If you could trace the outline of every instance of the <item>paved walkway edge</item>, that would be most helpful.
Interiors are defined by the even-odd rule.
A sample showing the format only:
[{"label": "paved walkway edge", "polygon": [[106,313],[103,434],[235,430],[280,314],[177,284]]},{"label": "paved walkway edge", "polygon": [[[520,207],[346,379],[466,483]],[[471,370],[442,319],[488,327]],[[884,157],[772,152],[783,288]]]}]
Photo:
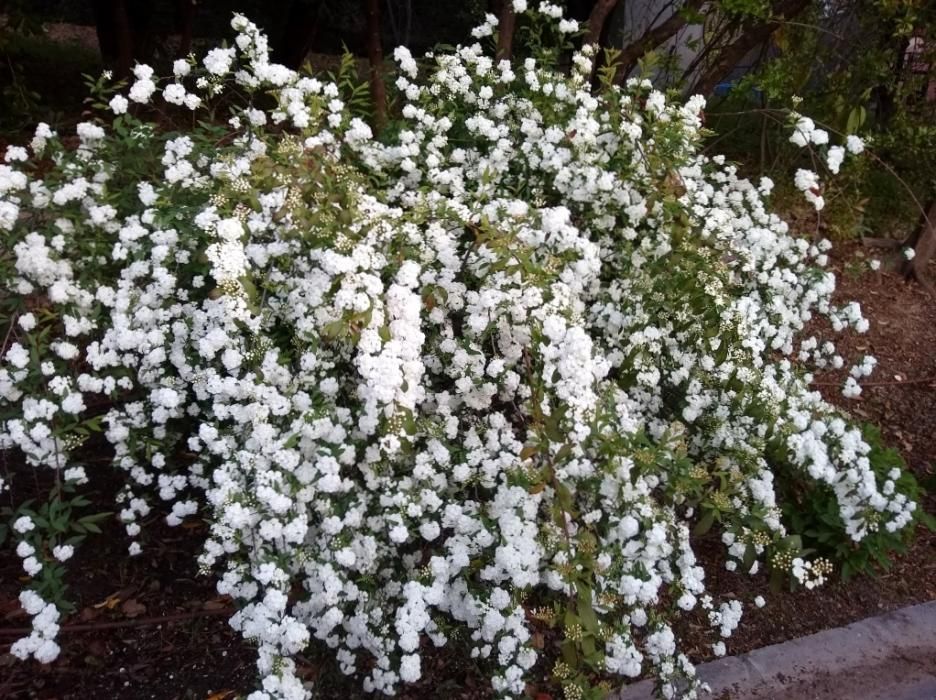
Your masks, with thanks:
[{"label": "paved walkway edge", "polygon": [[[736,657],[728,657],[699,665],[697,669],[700,678],[711,686],[712,694],[708,698],[738,700],[752,698],[830,698],[847,697],[851,692],[845,686],[860,684],[861,698],[901,698],[927,700],[936,699],[936,605],[935,601],[903,608],[883,615],[756,650]],[[613,700],[646,700],[653,697],[652,681],[643,681],[624,687]],[[913,688],[896,687],[912,682]],[[897,671],[900,664],[911,668]],[[884,685],[879,689],[873,688],[875,682]],[[821,690],[823,684],[831,690]]]}]

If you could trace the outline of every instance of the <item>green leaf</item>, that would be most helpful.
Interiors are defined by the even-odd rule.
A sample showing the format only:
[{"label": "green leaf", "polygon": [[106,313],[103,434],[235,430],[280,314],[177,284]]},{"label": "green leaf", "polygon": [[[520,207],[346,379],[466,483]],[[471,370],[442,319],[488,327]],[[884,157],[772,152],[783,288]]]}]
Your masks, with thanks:
[{"label": "green leaf", "polygon": [[699,537],[705,535],[711,528],[715,520],[715,511],[712,509],[707,509],[703,514],[693,530],[693,535]]},{"label": "green leaf", "polygon": [[745,549],[742,564],[744,572],[749,572],[756,560],[756,550],[753,544],[748,544]]},{"label": "green leaf", "polygon": [[565,640],[561,646],[561,652],[563,659],[570,667],[575,668],[578,666],[578,654],[575,643],[571,640]]},{"label": "green leaf", "polygon": [[847,118],[846,133],[849,134],[855,134],[861,127],[864,123],[866,118],[866,109],[862,106],[857,106],[851,110]]}]

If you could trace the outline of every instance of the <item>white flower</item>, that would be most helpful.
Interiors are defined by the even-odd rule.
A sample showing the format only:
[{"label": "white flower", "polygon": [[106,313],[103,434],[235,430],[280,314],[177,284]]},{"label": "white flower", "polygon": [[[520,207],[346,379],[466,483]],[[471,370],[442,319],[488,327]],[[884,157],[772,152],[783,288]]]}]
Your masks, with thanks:
[{"label": "white flower", "polygon": [[416,681],[421,677],[420,656],[416,654],[404,655],[401,660],[400,671],[400,676],[403,681],[407,683],[412,683]]},{"label": "white flower", "polygon": [[797,169],[795,176],[795,186],[801,191],[807,191],[818,187],[818,177],[815,172],[805,169]]},{"label": "white flower", "polygon": [[824,145],[828,143],[829,139],[828,132],[822,129],[816,129],[810,134],[810,138],[813,144],[818,145]]},{"label": "white flower", "polygon": [[203,61],[205,67],[209,73],[219,76],[224,76],[230,71],[235,55],[235,51],[232,47],[228,49],[216,48],[208,52]]},{"label": "white flower", "polygon": [[833,146],[829,148],[827,155],[827,165],[831,172],[837,174],[843,161],[845,153],[845,149],[840,146]]},{"label": "white flower", "polygon": [[172,71],[174,76],[178,79],[180,79],[188,75],[191,70],[191,66],[187,59],[176,59],[173,63]]},{"label": "white flower", "polygon": [[132,85],[128,94],[130,100],[143,104],[147,103],[156,89],[156,85],[152,80],[146,79],[139,79]]},{"label": "white flower", "polygon": [[119,115],[126,113],[129,103],[129,102],[123,95],[117,94],[110,100],[109,105],[110,109],[116,114]]},{"label": "white flower", "polygon": [[864,143],[862,139],[854,135],[848,135],[846,139],[846,147],[850,154],[861,154],[864,150]]},{"label": "white flower", "polygon": [[53,555],[59,562],[65,562],[73,556],[74,548],[72,545],[58,545],[53,548]]},{"label": "white flower", "polygon": [[36,660],[41,663],[50,663],[56,659],[59,655],[60,651],[59,645],[50,639],[44,639],[39,645],[34,654]]},{"label": "white flower", "polygon": [[903,255],[908,261],[914,259],[915,255],[915,249],[908,247],[903,250]]},{"label": "white flower", "polygon": [[154,73],[153,69],[149,65],[143,64],[136,64],[132,70],[134,75],[137,80],[147,80],[151,79]]},{"label": "white flower", "polygon": [[19,207],[12,202],[6,201],[0,201],[0,230],[11,231],[15,225],[19,217],[20,212]]},{"label": "white flower", "polygon": [[34,556],[28,556],[23,560],[22,565],[24,570],[29,577],[34,577],[43,569],[43,564]]},{"label": "white flower", "polygon": [[35,529],[35,524],[29,516],[24,515],[16,519],[13,524],[13,529],[20,534],[24,534]]},{"label": "white flower", "polygon": [[793,133],[789,139],[791,143],[800,147],[805,147],[812,139],[813,132],[815,131],[815,125],[813,121],[807,117],[800,117],[796,123]]},{"label": "white flower", "polygon": [[28,160],[28,153],[25,148],[13,145],[9,145],[6,150],[4,160],[6,163],[17,162],[24,162]]},{"label": "white flower", "polygon": [[170,83],[163,89],[163,98],[169,103],[177,105],[183,105],[186,97],[186,90],[180,83]]}]

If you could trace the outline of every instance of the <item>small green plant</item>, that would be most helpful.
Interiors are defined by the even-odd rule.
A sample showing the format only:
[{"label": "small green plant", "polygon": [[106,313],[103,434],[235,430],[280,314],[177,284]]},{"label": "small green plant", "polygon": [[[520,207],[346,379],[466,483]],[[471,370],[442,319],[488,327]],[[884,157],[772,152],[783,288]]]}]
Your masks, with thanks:
[{"label": "small green plant", "polygon": [[[842,517],[834,494],[830,488],[816,488],[803,484],[797,487],[785,489],[783,497],[783,511],[793,530],[801,534],[804,546],[834,561],[842,578],[846,580],[856,575],[872,575],[891,567],[894,555],[905,552],[911,528],[906,531],[894,531],[871,520],[868,533],[858,544],[850,538],[842,537]],[[921,503],[922,491],[912,471],[907,468],[898,450],[885,446],[879,428],[865,423],[862,427],[863,439],[870,448],[866,456],[874,473],[883,484],[884,491],[904,494],[911,501]],[[914,521],[930,529],[936,528],[936,520],[921,508],[914,511]]]}]

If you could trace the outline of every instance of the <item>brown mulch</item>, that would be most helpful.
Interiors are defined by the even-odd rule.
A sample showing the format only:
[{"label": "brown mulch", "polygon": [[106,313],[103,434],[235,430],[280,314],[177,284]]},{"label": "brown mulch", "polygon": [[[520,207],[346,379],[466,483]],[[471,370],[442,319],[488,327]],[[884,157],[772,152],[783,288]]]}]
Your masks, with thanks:
[{"label": "brown mulch", "polygon": [[[0,698],[31,698],[49,700],[128,698],[230,700],[252,690],[255,677],[253,650],[226,624],[231,602],[216,595],[211,577],[198,576],[194,559],[204,535],[203,524],[168,529],[154,517],[143,555],[129,560],[125,555],[126,541],[116,524],[78,550],[69,570],[72,595],[81,605],[65,622],[60,659],[50,666],[18,662],[8,654],[0,655]],[[866,335],[847,335],[837,344],[848,358],[873,353],[880,363],[857,401],[842,398],[839,387],[844,372],[816,376],[816,382],[823,395],[858,418],[881,426],[887,444],[898,448],[919,478],[933,487],[936,461],[936,300],[928,298],[918,285],[904,283],[892,272],[875,273],[854,262],[872,252],[850,245],[840,247],[832,263],[839,279],[839,300],[859,300],[872,328]],[[734,595],[745,601],[762,594],[769,603],[761,609],[748,605],[740,627],[727,642],[729,653],[736,654],[915,603],[936,599],[936,535],[922,529],[907,554],[880,576],[832,582],[820,590],[770,593],[765,576],[745,577],[712,565],[720,558],[719,546],[701,545],[701,557],[708,561],[709,588],[723,598]],[[466,700],[491,697],[486,680],[458,642],[426,657],[425,680],[399,695],[408,700],[443,697]],[[326,651],[311,649],[297,660],[301,676],[318,682],[319,698],[365,698],[356,684],[340,675]],[[16,556],[0,556],[0,646],[16,638],[3,632],[29,623],[16,601],[21,571]],[[685,621],[677,631],[695,661],[710,660],[711,632],[698,619]],[[936,513],[936,499],[930,495],[925,506]],[[540,699],[555,697],[547,692],[533,692]]]}]

